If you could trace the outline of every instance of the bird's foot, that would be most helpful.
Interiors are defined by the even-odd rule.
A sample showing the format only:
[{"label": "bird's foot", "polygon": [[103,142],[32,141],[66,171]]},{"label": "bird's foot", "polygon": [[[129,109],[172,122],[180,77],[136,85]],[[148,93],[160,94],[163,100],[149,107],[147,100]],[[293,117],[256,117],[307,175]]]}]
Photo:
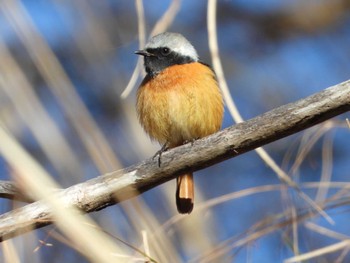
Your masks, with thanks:
[{"label": "bird's foot", "polygon": [[169,149],[167,141],[161,148],[161,149],[156,152],[152,158],[153,159],[155,159],[158,155],[158,165],[160,168],[161,164],[161,157],[162,153],[168,150]]}]

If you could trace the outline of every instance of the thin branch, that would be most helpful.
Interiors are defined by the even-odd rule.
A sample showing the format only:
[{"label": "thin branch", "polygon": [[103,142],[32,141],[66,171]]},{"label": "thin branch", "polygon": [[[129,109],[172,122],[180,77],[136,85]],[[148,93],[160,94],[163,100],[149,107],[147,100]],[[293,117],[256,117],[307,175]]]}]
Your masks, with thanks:
[{"label": "thin branch", "polygon": [[[163,15],[157,22],[151,31],[150,36],[154,36],[154,35],[162,32],[167,30],[167,29],[172,23],[180,8],[181,4],[181,0],[173,0],[166,11]],[[136,82],[141,72],[142,61],[143,59],[139,57],[136,65],[132,75],[126,87],[122,93],[121,96],[122,99],[126,99],[130,95],[131,91],[135,88]],[[145,20],[144,18],[142,2],[137,0],[137,10],[139,34],[139,49],[143,48],[145,44]]]},{"label": "thin branch", "polygon": [[[209,47],[212,59],[213,67],[215,72],[226,103],[226,105],[233,119],[237,124],[244,121],[234,101],[226,81],[224,74],[224,72],[219,54],[218,40],[217,35],[216,16],[217,0],[208,0],[207,16]],[[280,180],[287,184],[289,187],[293,187],[299,192],[303,199],[309,203],[317,210],[331,223],[333,223],[327,215],[316,205],[296,187],[295,183],[291,180],[287,173],[282,170],[282,169],[265,150],[264,148],[256,148],[255,151],[266,164],[268,166],[276,173]]]},{"label": "thin branch", "polygon": [[[349,80],[308,97],[272,110],[249,120],[230,127],[210,136],[167,151],[162,154],[162,165],[158,168],[158,160],[150,159],[124,169],[100,176],[80,184],[75,185],[59,192],[56,198],[61,198],[66,205],[74,205],[86,212],[96,211],[130,198],[172,179],[185,172],[199,170],[249,151],[261,146],[293,134],[350,110],[350,80]],[[18,209],[11,211],[0,216],[0,240],[4,240],[20,234],[52,223],[50,209],[41,200]]]},{"label": "thin branch", "polygon": [[119,160],[117,159],[105,137],[102,133],[98,126],[75,89],[72,82],[56,56],[40,33],[38,29],[22,3],[18,1],[2,1],[0,8],[2,14],[13,28],[19,38],[28,52],[37,68],[50,89],[57,99],[67,118],[78,134],[84,146],[97,167],[102,172],[107,171],[113,168],[121,167]]},{"label": "thin branch", "polygon": [[15,200],[25,202],[32,202],[32,199],[29,197],[25,196],[22,192],[20,188],[18,188],[16,184],[10,181],[8,181],[0,180],[0,198],[3,198]]},{"label": "thin branch", "polygon": [[[138,29],[139,49],[141,49],[145,46],[146,36],[145,21],[144,12],[143,1],[141,0],[135,0],[136,10],[137,11]],[[120,95],[122,99],[126,99],[134,88],[141,72],[142,65],[142,61],[141,57],[138,57],[137,62],[137,63],[130,79],[125,89],[124,90]]]},{"label": "thin branch", "polygon": [[305,261],[308,260],[325,255],[326,254],[333,253],[341,249],[348,248],[350,247],[350,242],[349,240],[345,240],[340,242],[339,242],[325,247],[314,250],[310,252],[299,255],[285,260],[284,263],[288,263]]}]

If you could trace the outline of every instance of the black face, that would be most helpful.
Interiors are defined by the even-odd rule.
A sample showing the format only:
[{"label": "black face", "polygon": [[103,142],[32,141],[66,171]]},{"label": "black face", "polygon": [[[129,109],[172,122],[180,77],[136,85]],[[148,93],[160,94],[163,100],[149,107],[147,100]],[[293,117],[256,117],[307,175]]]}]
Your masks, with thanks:
[{"label": "black face", "polygon": [[144,53],[140,52],[139,54],[144,56],[144,62],[146,71],[150,76],[154,76],[159,73],[166,68],[173,65],[185,64],[188,63],[195,62],[195,60],[187,56],[184,56],[177,53],[173,51],[167,47],[161,47],[159,48],[150,48],[146,49]]}]

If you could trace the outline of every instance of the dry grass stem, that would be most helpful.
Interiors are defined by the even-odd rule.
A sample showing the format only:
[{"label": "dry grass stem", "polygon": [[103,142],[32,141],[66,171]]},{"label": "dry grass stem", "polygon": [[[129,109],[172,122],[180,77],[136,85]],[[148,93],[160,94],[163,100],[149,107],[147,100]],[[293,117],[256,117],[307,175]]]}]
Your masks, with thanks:
[{"label": "dry grass stem", "polygon": [[[112,262],[111,253],[123,251],[110,241],[108,237],[96,228],[87,228],[83,222],[89,222],[89,224],[94,225],[93,221],[82,215],[80,211],[69,204],[66,200],[55,198],[52,194],[52,189],[58,189],[58,186],[51,178],[17,142],[6,132],[0,127],[0,136],[2,139],[0,143],[0,151],[2,155],[7,161],[17,172],[21,176],[21,180],[25,182],[29,190],[33,192],[36,199],[40,199],[44,201],[45,205],[51,212],[56,224],[73,242],[79,246],[87,257],[96,262]],[[21,220],[17,219],[16,223],[21,224]],[[36,181],[31,179],[36,177]]]},{"label": "dry grass stem", "polygon": [[293,257],[286,260],[283,262],[288,263],[299,262],[309,260],[322,256],[326,254],[333,253],[343,249],[348,249],[350,245],[350,240],[345,240],[338,243],[328,246],[318,249],[316,249],[310,252],[302,254],[298,256]]},{"label": "dry grass stem", "polygon": [[[167,29],[172,23],[175,17],[179,10],[181,4],[181,0],[173,0],[166,11],[163,15],[157,22],[151,32],[150,36],[153,36],[159,33],[166,31]],[[141,50],[145,45],[145,22],[143,9],[142,0],[136,0],[137,14],[138,15],[139,47]],[[138,58],[137,63],[128,84],[124,90],[121,94],[121,99],[126,99],[134,88],[142,69],[142,58]]]},{"label": "dry grass stem", "polygon": [[38,69],[54,94],[71,123],[76,130],[79,136],[94,162],[101,172],[107,172],[122,167],[114,154],[108,143],[79,96],[59,61],[46,42],[36,28],[32,20],[20,2],[16,1],[4,1],[0,7],[8,20],[28,51]]},{"label": "dry grass stem", "polygon": [[[219,54],[219,50],[218,46],[216,24],[216,14],[217,0],[208,0],[207,13],[207,23],[208,31],[209,47],[212,59],[213,67],[215,72],[227,106],[229,110],[231,115],[237,124],[243,121],[243,120],[234,102],[230,92],[225,78],[223,69],[221,61]],[[300,196],[311,206],[317,211],[328,221],[333,224],[333,221],[322,208],[318,206],[315,202],[302,192],[301,191],[296,184],[296,183],[291,180],[287,173],[282,170],[271,157],[263,148],[257,148],[255,150],[264,162],[276,173],[279,178],[289,186],[295,189]]]}]

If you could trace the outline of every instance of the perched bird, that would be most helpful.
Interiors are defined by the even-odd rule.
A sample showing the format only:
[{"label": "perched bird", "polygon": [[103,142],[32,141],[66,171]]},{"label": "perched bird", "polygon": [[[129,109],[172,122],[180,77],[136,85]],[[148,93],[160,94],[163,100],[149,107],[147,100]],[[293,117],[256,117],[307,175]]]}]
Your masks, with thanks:
[{"label": "perched bird", "polygon": [[[139,120],[144,129],[149,136],[163,145],[162,150],[179,146],[183,144],[209,135],[218,131],[221,127],[224,109],[222,95],[218,86],[215,74],[211,68],[199,60],[196,50],[186,38],[178,33],[165,32],[151,38],[143,50],[139,50],[134,53],[144,56],[144,65],[147,74],[139,87],[137,94],[137,111]],[[176,203],[179,213],[191,213],[194,203],[194,185],[192,173],[187,173],[177,177]]]}]

